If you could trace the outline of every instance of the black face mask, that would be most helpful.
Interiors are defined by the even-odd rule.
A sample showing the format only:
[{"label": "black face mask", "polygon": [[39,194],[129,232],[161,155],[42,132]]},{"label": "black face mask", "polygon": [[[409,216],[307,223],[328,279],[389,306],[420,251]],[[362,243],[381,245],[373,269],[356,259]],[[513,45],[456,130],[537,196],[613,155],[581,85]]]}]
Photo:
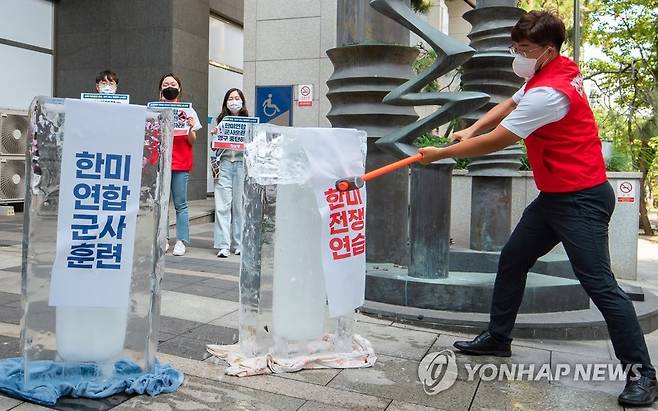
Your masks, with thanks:
[{"label": "black face mask", "polygon": [[162,93],[163,97],[167,100],[173,100],[177,98],[179,94],[179,89],[172,87],[168,87],[164,89],[163,88]]}]

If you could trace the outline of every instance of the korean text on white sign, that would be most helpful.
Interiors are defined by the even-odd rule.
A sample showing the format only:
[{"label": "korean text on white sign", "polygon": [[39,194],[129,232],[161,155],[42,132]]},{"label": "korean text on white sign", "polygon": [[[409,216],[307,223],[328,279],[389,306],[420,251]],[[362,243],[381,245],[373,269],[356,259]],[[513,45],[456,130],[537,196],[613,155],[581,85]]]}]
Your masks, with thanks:
[{"label": "korean text on white sign", "polygon": [[259,117],[230,116],[225,116],[218,126],[218,133],[211,143],[211,149],[216,150],[229,149],[237,151],[244,151],[244,139],[250,124],[254,124],[259,123]]},{"label": "korean text on white sign", "polygon": [[98,104],[75,100],[65,100],[66,128],[62,152],[57,229],[56,256],[52,271],[49,305],[57,306],[124,307],[128,305],[132,269],[136,222],[139,205],[146,110],[143,106],[116,104]]},{"label": "korean text on white sign", "polygon": [[313,189],[322,223],[320,238],[322,254],[321,255],[330,316],[335,317],[347,314],[363,304],[365,295],[366,249],[365,225],[366,221],[366,188],[345,192],[340,192],[334,188],[336,180],[350,176],[362,175],[364,171],[366,136],[365,132],[348,129],[320,129],[308,128],[298,130],[304,135],[301,141],[308,159],[311,173],[310,183]]},{"label": "korean text on white sign", "polygon": [[125,94],[116,94],[94,93],[81,93],[80,100],[90,101],[111,103],[124,104],[129,104],[130,100],[129,95]]}]

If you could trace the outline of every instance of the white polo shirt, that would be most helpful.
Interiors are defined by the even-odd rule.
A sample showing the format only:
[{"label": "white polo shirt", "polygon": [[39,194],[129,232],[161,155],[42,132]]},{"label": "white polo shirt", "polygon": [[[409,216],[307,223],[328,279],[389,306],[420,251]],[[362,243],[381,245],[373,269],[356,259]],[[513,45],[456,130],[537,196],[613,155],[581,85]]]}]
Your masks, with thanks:
[{"label": "white polo shirt", "polygon": [[568,112],[570,103],[567,97],[562,93],[550,87],[540,87],[534,88],[525,93],[525,84],[511,97],[518,106],[499,124],[503,127],[524,140],[537,129],[547,124],[561,120]]}]

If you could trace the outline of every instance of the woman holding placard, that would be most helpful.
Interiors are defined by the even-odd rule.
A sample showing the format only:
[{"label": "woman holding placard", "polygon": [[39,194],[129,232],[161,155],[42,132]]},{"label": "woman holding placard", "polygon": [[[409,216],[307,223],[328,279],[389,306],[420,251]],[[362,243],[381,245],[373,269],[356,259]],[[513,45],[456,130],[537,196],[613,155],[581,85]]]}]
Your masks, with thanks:
[{"label": "woman holding placard", "polygon": [[220,114],[217,119],[217,127],[212,128],[211,133],[214,137],[211,146],[214,156],[211,160],[211,165],[214,181],[215,215],[214,240],[214,248],[218,249],[217,257],[224,258],[229,257],[231,247],[235,255],[239,255],[241,251],[241,235],[243,219],[242,210],[242,198],[244,187],[243,150],[227,148],[233,145],[228,140],[224,141],[224,128],[222,121],[228,116],[249,116],[246,106],[243,92],[236,88],[232,88],[225,94]]},{"label": "woman holding placard", "polygon": [[[202,127],[197,114],[190,104],[188,108],[175,109],[174,139],[172,148],[171,181],[171,194],[176,212],[176,241],[172,255],[181,257],[186,251],[185,243],[189,244],[189,219],[187,195],[187,189],[189,174],[192,168],[193,160],[193,145],[196,140],[196,131]],[[182,84],[179,78],[171,73],[162,76],[159,83],[160,101],[171,103],[179,103],[182,91]]]}]

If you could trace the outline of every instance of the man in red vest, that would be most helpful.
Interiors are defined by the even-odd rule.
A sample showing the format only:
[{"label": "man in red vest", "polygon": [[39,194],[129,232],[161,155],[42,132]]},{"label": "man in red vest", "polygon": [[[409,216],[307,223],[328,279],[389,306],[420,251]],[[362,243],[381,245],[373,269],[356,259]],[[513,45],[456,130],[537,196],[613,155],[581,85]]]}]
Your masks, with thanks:
[{"label": "man in red vest", "polygon": [[511,98],[497,105],[471,126],[452,135],[461,143],[444,148],[430,147],[420,149],[423,164],[450,157],[476,157],[497,151],[523,140],[540,194],[526,209],[501,253],[493,293],[489,328],[471,341],[458,341],[453,346],[467,354],[511,356],[511,334],[523,295],[528,271],[538,259],[562,242],[578,279],[605,319],[616,356],[629,369],[626,385],[618,400],[623,405],[649,405],[655,400],[657,389],[656,376],[632,302],[619,287],[611,270],[608,246],[608,226],[615,204],[615,193],[608,181],[596,122],[583,89],[583,79],[576,64],[559,53],[565,37],[565,24],[555,15],[548,12],[532,11],[523,16],[511,31],[513,45],[510,49],[515,58],[513,64],[514,72],[528,82]]}]

